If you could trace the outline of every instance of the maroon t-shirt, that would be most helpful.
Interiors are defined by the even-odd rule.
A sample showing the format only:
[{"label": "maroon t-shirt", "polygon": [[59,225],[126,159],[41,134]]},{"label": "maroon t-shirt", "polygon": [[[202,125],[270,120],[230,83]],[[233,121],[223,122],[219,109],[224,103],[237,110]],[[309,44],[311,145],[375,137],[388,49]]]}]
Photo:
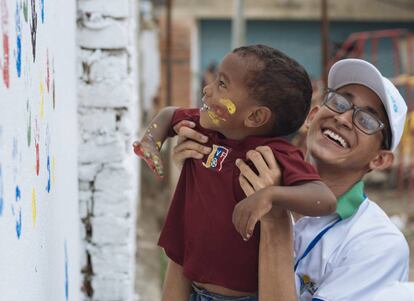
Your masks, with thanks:
[{"label": "maroon t-shirt", "polygon": [[257,224],[253,235],[248,242],[243,241],[242,237],[236,230],[232,222],[232,215],[235,205],[246,197],[240,186],[238,179],[240,173],[234,162],[238,158],[245,159],[247,151],[262,145],[267,145],[272,149],[282,171],[282,183],[287,186],[302,181],[320,180],[318,173],[313,166],[305,162],[300,150],[288,143],[285,139],[256,136],[251,136],[241,140],[231,140],[224,137],[218,132],[202,128],[199,123],[199,109],[177,109],[173,118],[170,135],[175,135],[172,126],[183,120],[191,120],[197,124],[195,129],[209,137],[208,146],[212,147],[212,152],[200,160],[190,159],[185,161],[158,244],[165,249],[167,256],[175,262],[183,266],[185,276],[194,281],[213,284],[239,291],[253,292],[258,290],[258,268],[259,228]]}]

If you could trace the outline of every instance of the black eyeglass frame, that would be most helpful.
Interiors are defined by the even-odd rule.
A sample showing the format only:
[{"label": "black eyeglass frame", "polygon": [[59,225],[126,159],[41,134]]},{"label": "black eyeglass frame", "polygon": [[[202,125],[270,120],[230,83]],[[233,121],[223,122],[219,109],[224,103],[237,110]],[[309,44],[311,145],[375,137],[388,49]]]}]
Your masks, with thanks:
[{"label": "black eyeglass frame", "polygon": [[[333,89],[327,88],[325,93],[322,105],[327,107],[330,110],[338,114],[342,114],[350,110],[353,110],[352,119],[353,124],[360,130],[365,134],[369,135],[373,135],[379,131],[383,131],[383,142],[382,144],[383,148],[389,150],[390,148],[388,136],[386,132],[386,126],[379,118],[363,108],[356,106],[347,96],[340,93]],[[373,117],[379,123],[379,127],[375,131],[370,133],[361,128],[355,121],[355,116],[358,111],[362,111]],[[350,108],[344,111],[337,111],[329,106],[327,103],[329,93],[333,93],[342,97],[350,104]]]}]

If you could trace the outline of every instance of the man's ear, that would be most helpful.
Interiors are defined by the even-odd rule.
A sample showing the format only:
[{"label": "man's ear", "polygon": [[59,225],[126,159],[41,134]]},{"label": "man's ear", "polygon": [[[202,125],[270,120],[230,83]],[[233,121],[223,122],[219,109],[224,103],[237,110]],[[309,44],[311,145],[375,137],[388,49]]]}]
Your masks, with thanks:
[{"label": "man's ear", "polygon": [[319,110],[320,110],[320,106],[318,105],[314,105],[316,106],[313,106],[308,114],[307,119],[306,117],[305,125],[308,130],[310,126],[310,124],[316,115]]},{"label": "man's ear", "polygon": [[253,128],[262,126],[268,123],[272,117],[272,113],[270,109],[268,107],[262,106],[257,106],[259,107],[255,107],[252,111],[250,111],[245,119],[244,123],[246,127],[248,127]]},{"label": "man's ear", "polygon": [[387,150],[380,150],[378,154],[370,161],[369,166],[370,170],[377,170],[381,171],[386,169],[392,165],[394,159],[394,155],[391,151]]}]

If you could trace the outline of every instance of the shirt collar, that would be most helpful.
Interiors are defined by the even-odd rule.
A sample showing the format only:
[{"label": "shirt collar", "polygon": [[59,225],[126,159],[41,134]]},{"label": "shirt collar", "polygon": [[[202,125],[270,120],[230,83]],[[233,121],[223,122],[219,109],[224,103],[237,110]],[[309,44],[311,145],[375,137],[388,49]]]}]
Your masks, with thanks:
[{"label": "shirt collar", "polygon": [[351,216],[357,211],[359,207],[366,197],[364,193],[364,185],[363,181],[359,181],[355,184],[346,192],[337,199],[337,206],[336,213],[343,219],[349,218]]}]

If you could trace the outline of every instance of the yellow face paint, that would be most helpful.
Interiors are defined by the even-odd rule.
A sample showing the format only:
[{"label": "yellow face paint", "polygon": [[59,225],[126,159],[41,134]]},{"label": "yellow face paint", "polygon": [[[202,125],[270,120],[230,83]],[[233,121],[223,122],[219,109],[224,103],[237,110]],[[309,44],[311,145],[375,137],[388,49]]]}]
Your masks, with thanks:
[{"label": "yellow face paint", "polygon": [[223,98],[222,98],[218,101],[222,104],[227,108],[228,112],[232,115],[236,112],[236,107],[234,103],[229,99]]},{"label": "yellow face paint", "polygon": [[208,115],[215,125],[219,125],[220,124],[220,120],[216,114],[212,111],[209,110],[207,113],[208,113]]},{"label": "yellow face paint", "polygon": [[36,210],[36,195],[34,187],[32,190],[32,204],[31,202],[32,208],[32,213],[33,227],[35,227],[36,221],[36,217],[37,213]]}]

